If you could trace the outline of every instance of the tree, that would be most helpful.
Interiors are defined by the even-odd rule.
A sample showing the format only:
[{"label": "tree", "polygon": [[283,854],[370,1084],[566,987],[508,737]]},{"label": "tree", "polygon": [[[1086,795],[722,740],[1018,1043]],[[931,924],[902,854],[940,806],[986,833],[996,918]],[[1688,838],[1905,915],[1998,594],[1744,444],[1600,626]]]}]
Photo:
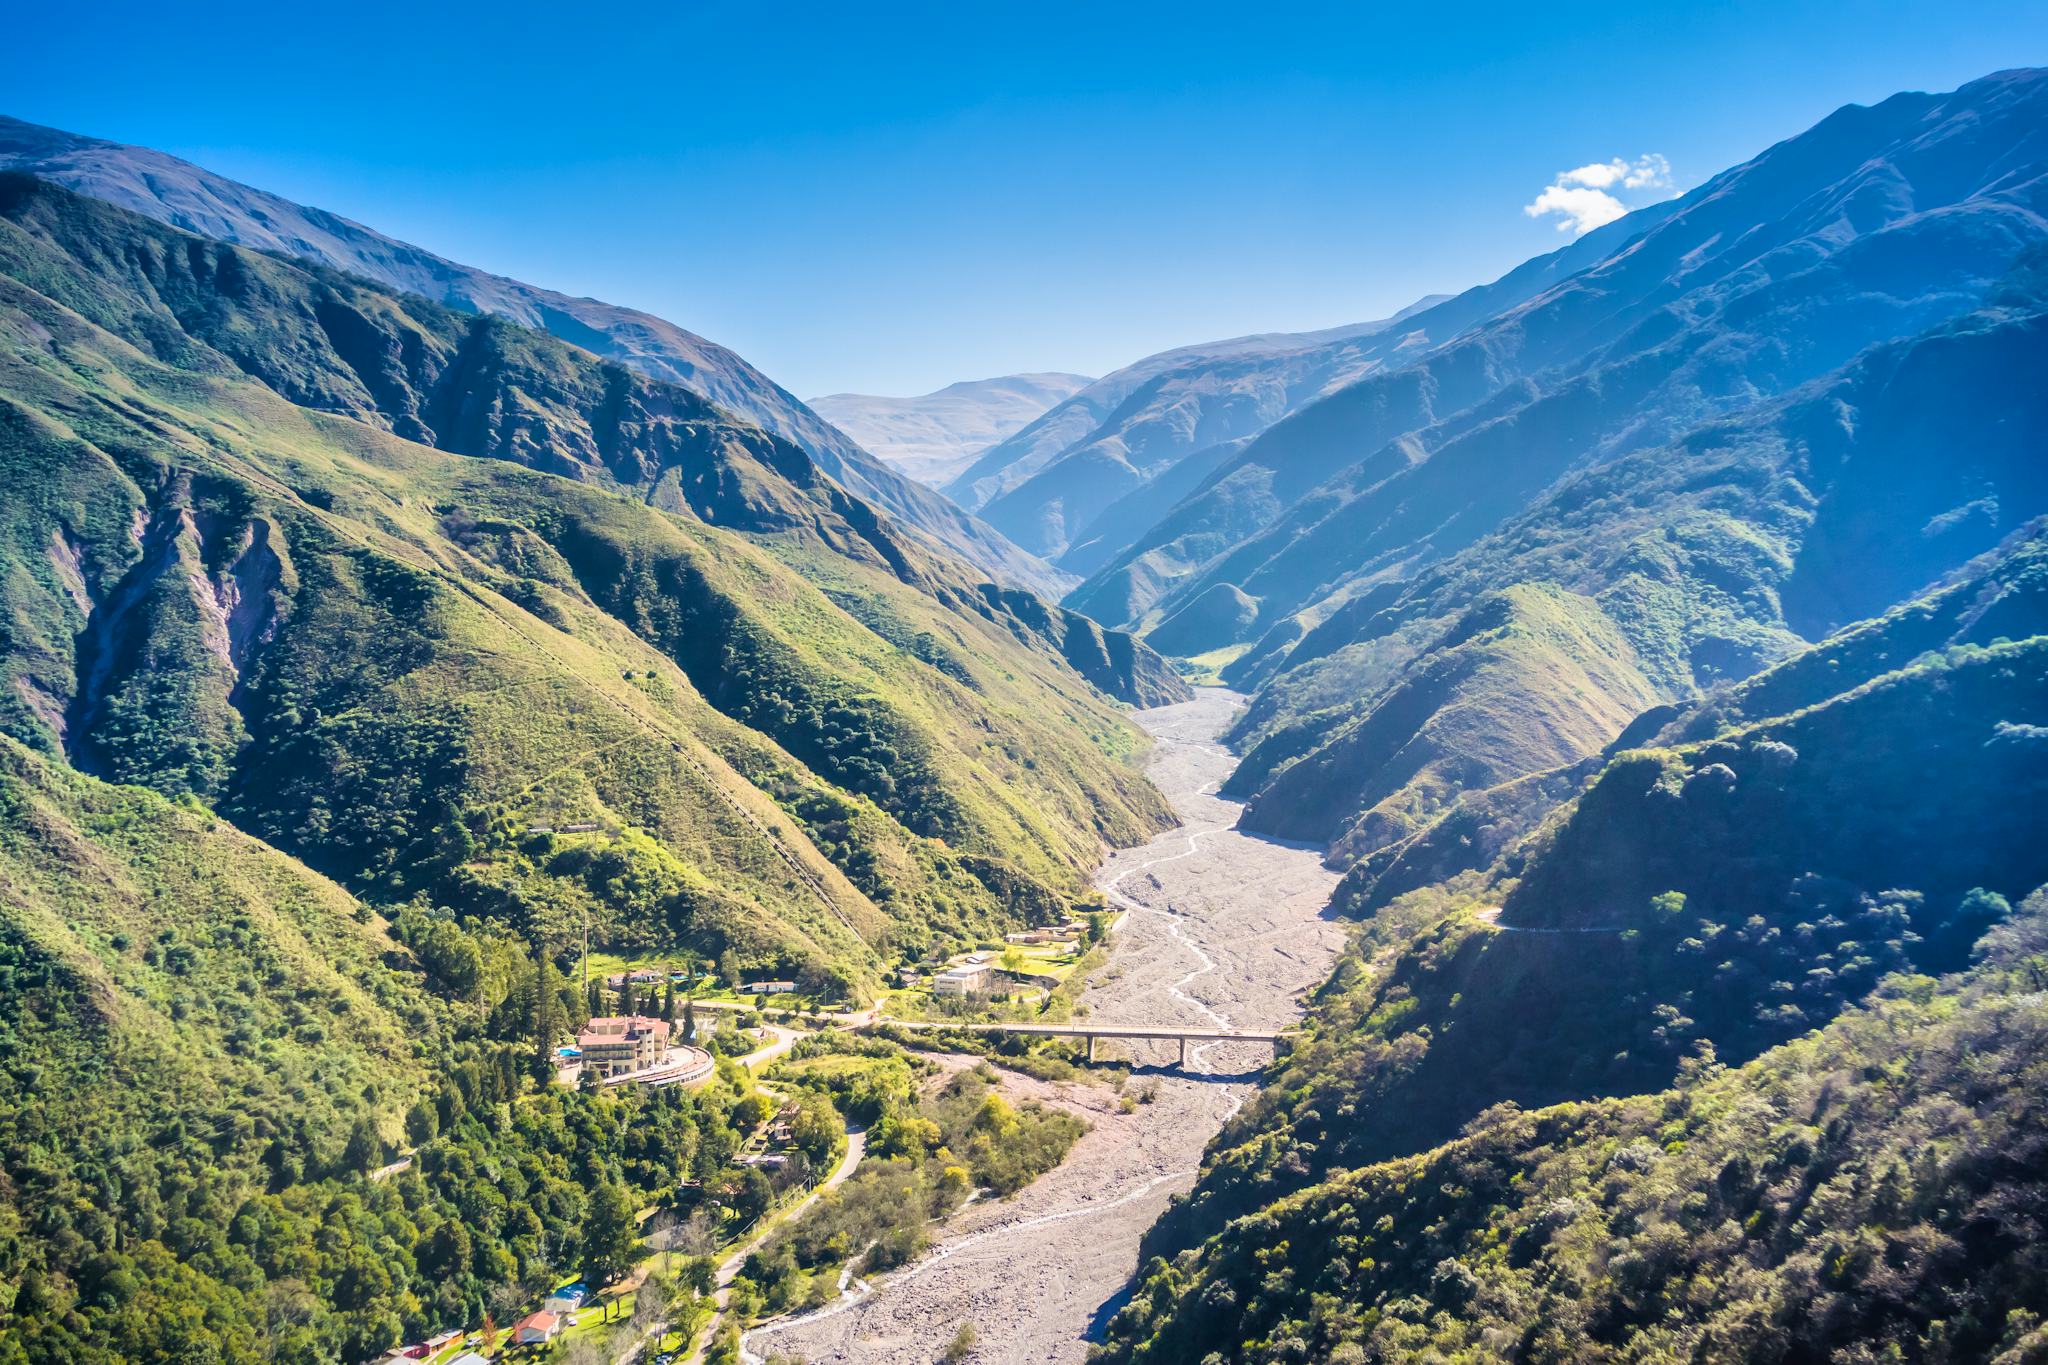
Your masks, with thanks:
[{"label": "tree", "polygon": [[824,1170],[830,1161],[842,1128],[839,1118],[830,1101],[821,1095],[806,1093],[799,1098],[799,1107],[791,1126],[792,1144],[809,1159],[815,1169]]},{"label": "tree", "polygon": [[384,1158],[384,1139],[377,1135],[377,1127],[368,1114],[363,1114],[348,1131],[348,1145],[341,1149],[341,1164],[344,1169],[352,1171],[366,1171],[374,1169]]},{"label": "tree", "polygon": [[727,989],[736,993],[738,988],[741,969],[737,955],[733,950],[727,949],[719,957],[719,975],[722,983]]},{"label": "tree", "polygon": [[775,1191],[767,1174],[757,1166],[749,1166],[744,1169],[737,1189],[733,1191],[732,1206],[743,1223],[750,1223],[765,1214],[773,1204]]},{"label": "tree", "polygon": [[672,1283],[666,1278],[649,1273],[636,1292],[632,1322],[641,1335],[651,1334],[656,1326],[666,1319],[673,1288]]},{"label": "tree", "polygon": [[635,1013],[636,1005],[634,986],[629,978],[621,984],[619,1014],[629,1017]]},{"label": "tree", "polygon": [[[582,1260],[585,1276],[594,1290],[599,1291],[631,1263],[637,1232],[634,1204],[624,1186],[615,1181],[605,1179],[592,1193],[584,1222]],[[604,1312],[608,1320],[611,1305],[607,1302]]]},{"label": "tree", "polygon": [[440,1124],[436,1108],[423,1097],[408,1110],[405,1121],[406,1140],[415,1147],[423,1146],[432,1141],[439,1131]]},{"label": "tree", "polygon": [[685,1042],[694,1039],[697,1022],[694,998],[686,998],[683,1009],[682,1026],[682,1037]]},{"label": "tree", "polygon": [[551,974],[544,946],[537,943],[535,947],[534,972],[535,997],[534,1010],[534,1076],[538,1085],[544,1088],[554,1079],[557,1015],[560,1003],[556,997],[550,978]]},{"label": "tree", "polygon": [[659,1018],[672,1021],[675,1017],[675,986],[673,972],[664,969],[665,984]]}]

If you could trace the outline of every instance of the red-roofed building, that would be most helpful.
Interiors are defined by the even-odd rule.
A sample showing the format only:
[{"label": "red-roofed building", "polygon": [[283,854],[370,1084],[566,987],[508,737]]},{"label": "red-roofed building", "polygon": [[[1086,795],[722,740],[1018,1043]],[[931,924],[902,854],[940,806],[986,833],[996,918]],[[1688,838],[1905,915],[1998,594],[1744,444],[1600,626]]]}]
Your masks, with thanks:
[{"label": "red-roofed building", "polygon": [[671,1025],[665,1020],[635,1015],[595,1017],[589,1020],[578,1034],[578,1046],[584,1066],[594,1069],[603,1077],[646,1069],[660,1064],[667,1052]]},{"label": "red-roofed building", "polygon": [[556,1314],[544,1311],[536,1311],[518,1322],[513,1329],[513,1341],[519,1345],[544,1344],[552,1340],[560,1329],[560,1320]]}]

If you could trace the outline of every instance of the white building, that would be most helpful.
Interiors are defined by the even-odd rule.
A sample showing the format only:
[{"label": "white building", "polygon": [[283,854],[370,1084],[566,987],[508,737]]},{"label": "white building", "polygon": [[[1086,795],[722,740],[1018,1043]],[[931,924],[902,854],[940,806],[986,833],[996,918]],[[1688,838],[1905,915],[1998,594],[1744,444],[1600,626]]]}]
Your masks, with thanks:
[{"label": "white building", "polygon": [[964,996],[986,993],[990,987],[992,972],[987,963],[968,963],[942,972],[933,979],[932,991],[935,996]]}]

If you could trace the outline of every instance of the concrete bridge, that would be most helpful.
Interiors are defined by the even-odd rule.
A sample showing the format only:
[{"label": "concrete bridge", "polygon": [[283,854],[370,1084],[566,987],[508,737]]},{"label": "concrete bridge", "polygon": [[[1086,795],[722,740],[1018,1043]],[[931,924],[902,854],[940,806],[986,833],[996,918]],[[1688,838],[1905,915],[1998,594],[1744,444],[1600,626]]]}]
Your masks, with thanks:
[{"label": "concrete bridge", "polygon": [[1097,1038],[1176,1042],[1180,1045],[1179,1064],[1185,1067],[1189,1042],[1230,1042],[1268,1044],[1277,1051],[1282,1040],[1297,1036],[1297,1030],[1250,1030],[1163,1025],[1122,1025],[1086,1022],[1069,1024],[996,1023],[952,1023],[937,1021],[890,1020],[877,1021],[893,1027],[913,1030],[994,1033],[1033,1037],[1086,1038],[1088,1045],[1088,1060],[1094,1061]]}]

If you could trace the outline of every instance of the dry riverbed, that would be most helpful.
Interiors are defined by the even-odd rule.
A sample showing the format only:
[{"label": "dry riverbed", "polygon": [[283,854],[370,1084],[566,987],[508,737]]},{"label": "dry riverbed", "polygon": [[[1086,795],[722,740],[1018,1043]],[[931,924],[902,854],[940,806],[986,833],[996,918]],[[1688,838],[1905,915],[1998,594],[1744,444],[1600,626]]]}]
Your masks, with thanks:
[{"label": "dry riverbed", "polygon": [[[1007,1201],[977,1201],[948,1220],[927,1257],[822,1310],[755,1329],[745,1343],[755,1359],[777,1354],[822,1362],[930,1365],[964,1323],[976,1327],[975,1362],[1016,1364],[1081,1361],[1091,1333],[1135,1267],[1138,1241],[1175,1193],[1190,1189],[1204,1146],[1249,1092],[1268,1050],[1239,1044],[1192,1045],[1188,1073],[1140,1069],[1131,1088],[1154,1087],[1155,1100],[1122,1114],[1108,1088],[1089,1083],[1033,1088],[1038,1096],[1083,1112],[1094,1126],[1058,1168]],[[1183,822],[1148,845],[1112,855],[1097,883],[1124,910],[1109,959],[1081,998],[1096,1021],[1280,1028],[1298,1017],[1300,995],[1323,980],[1343,940],[1343,928],[1321,917],[1336,877],[1320,866],[1317,853],[1249,837],[1233,830],[1239,807],[1214,795],[1233,762],[1218,742],[1241,699],[1221,689],[1204,689],[1194,701],[1139,713],[1137,719],[1157,740],[1148,770]],[[1178,1047],[1136,1043],[1133,1058],[1143,1068],[1172,1064]]]}]

